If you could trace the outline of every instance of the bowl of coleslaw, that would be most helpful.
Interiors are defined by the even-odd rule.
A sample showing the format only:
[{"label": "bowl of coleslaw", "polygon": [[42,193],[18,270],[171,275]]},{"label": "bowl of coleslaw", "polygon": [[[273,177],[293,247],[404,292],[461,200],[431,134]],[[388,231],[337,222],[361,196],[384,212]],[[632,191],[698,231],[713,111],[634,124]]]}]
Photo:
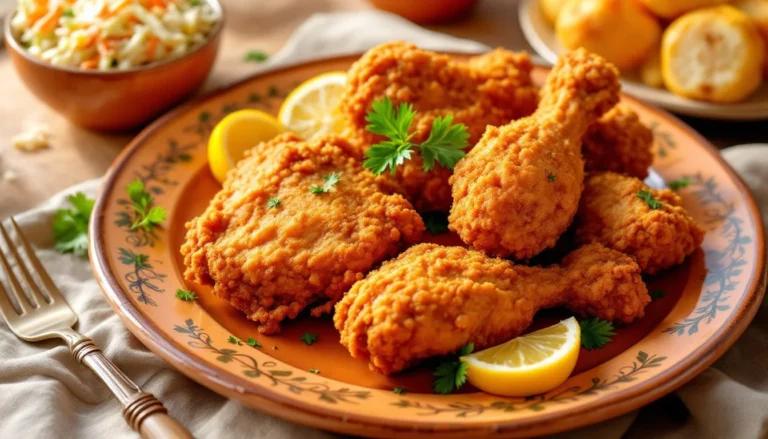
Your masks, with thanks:
[{"label": "bowl of coleslaw", "polygon": [[19,76],[34,94],[49,106],[78,125],[101,131],[124,131],[142,126],[191,95],[202,86],[211,70],[218,52],[223,24],[223,10],[218,0],[19,0],[16,10],[6,20],[4,33],[6,46]]}]

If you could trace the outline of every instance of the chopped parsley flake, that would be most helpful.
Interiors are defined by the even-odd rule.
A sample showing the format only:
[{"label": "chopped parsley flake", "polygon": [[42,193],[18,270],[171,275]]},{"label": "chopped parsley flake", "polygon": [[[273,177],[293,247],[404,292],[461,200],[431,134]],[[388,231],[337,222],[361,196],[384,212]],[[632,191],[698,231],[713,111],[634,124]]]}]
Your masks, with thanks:
[{"label": "chopped parsley flake", "polygon": [[302,336],[301,339],[307,346],[311,345],[317,341],[319,336],[315,333],[309,333],[305,332]]},{"label": "chopped parsley flake", "polygon": [[232,344],[241,345],[242,345],[242,343],[239,339],[235,337],[230,335],[228,339],[228,342]]},{"label": "chopped parsley flake", "polygon": [[196,294],[192,291],[180,289],[177,289],[175,296],[179,299],[185,301],[192,301],[196,299],[198,299],[197,298]]},{"label": "chopped parsley flake", "polygon": [[644,190],[640,190],[636,195],[637,197],[641,199],[652,209],[656,210],[662,208],[662,203],[654,197],[652,193],[649,191]]},{"label": "chopped parsley flake", "polygon": [[322,194],[330,192],[331,188],[338,183],[340,178],[338,173],[332,173],[324,176],[324,184],[321,186],[312,186],[309,191],[314,194]]},{"label": "chopped parsley flake", "polygon": [[249,62],[253,62],[260,63],[265,62],[268,58],[267,53],[262,51],[256,50],[249,50],[244,56],[244,61]]},{"label": "chopped parsley flake", "polygon": [[426,229],[433,235],[437,235],[448,231],[448,219],[447,215],[441,212],[428,212],[421,215],[424,222]]},{"label": "chopped parsley flake", "polygon": [[690,179],[688,177],[684,177],[679,179],[671,181],[666,185],[670,188],[670,189],[676,191],[683,188],[687,187],[690,183]]},{"label": "chopped parsley flake", "polygon": [[651,296],[652,301],[655,301],[663,298],[667,295],[666,294],[662,289],[655,289],[649,293],[650,298]]}]

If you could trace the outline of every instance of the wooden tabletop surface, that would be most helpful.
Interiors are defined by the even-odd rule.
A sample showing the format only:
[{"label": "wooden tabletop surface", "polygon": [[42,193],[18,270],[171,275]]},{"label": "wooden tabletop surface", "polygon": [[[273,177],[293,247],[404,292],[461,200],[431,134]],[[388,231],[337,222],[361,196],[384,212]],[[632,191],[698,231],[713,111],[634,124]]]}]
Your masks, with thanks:
[{"label": "wooden tabletop surface", "polygon": [[[5,170],[12,170],[19,178],[13,182],[0,181],[0,218],[28,209],[42,202],[55,193],[73,184],[103,175],[111,163],[134,135],[106,135],[88,131],[73,125],[46,107],[28,92],[17,76],[5,51],[0,49],[0,175]],[[215,67],[202,93],[232,82],[251,73],[256,66],[242,61],[243,54],[250,48],[275,53],[298,26],[312,14],[322,12],[361,10],[372,8],[365,0],[271,0],[263,3],[250,0],[223,0],[227,13],[227,22],[221,51]],[[477,40],[490,46],[502,46],[515,50],[531,50],[522,35],[517,20],[517,0],[482,0],[471,15],[458,22],[430,27],[435,30],[460,37]],[[750,123],[718,122],[684,119],[720,148],[742,143],[768,142],[768,129],[764,123]],[[11,139],[27,127],[43,123],[52,133],[51,148],[33,153],[25,153],[15,150],[11,145]]]}]

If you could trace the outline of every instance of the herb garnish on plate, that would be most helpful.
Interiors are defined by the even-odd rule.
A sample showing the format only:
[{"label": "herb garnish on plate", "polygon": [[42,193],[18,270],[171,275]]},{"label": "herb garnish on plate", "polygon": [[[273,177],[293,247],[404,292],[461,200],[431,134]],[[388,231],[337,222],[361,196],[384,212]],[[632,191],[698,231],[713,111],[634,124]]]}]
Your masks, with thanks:
[{"label": "herb garnish on plate", "polygon": [[364,163],[365,167],[369,169],[375,174],[380,174],[389,169],[393,175],[396,168],[410,158],[414,148],[418,148],[423,158],[423,169],[430,172],[434,167],[436,162],[445,168],[452,169],[459,160],[466,154],[464,150],[468,145],[469,132],[464,124],[453,124],[453,116],[449,115],[436,117],[433,121],[429,137],[422,144],[416,144],[411,141],[413,133],[408,133],[416,113],[411,104],[401,102],[396,111],[390,99],[385,97],[381,100],[373,102],[372,109],[367,113],[366,120],[369,124],[366,128],[369,132],[383,136],[389,139],[373,145],[366,153],[367,158]]}]

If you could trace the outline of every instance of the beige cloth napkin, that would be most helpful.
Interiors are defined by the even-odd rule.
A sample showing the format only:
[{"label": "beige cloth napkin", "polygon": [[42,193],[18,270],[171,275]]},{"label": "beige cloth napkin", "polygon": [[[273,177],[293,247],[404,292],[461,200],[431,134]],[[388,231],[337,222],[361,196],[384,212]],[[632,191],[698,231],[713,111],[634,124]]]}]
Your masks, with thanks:
[{"label": "beige cloth napkin", "polygon": [[[142,387],[158,396],[166,405],[171,413],[199,438],[333,438],[337,435],[296,425],[247,409],[188,380],[142,346],[125,328],[102,297],[87,262],[51,251],[50,221],[55,209],[63,205],[65,194],[81,191],[95,197],[100,181],[91,181],[65,191],[38,208],[17,216],[27,235],[33,238],[41,259],[80,318],[78,329],[92,337],[115,363]],[[27,344],[14,337],[3,322],[0,326],[0,438],[135,438],[122,419],[119,404],[89,370],[77,364],[64,346],[57,342]],[[562,435],[566,437],[612,438],[627,437],[755,438],[765,436],[768,423],[768,311],[765,305],[753,324],[736,345],[713,367],[677,392],[677,397],[666,398],[637,413],[632,413],[604,423]],[[393,38],[406,39],[430,48],[473,51],[486,49],[482,45],[426,31],[395,17],[378,13],[316,15],[300,28],[281,53],[273,57],[273,63],[283,63],[342,52],[354,52]],[[768,146],[748,148],[732,148],[723,153],[757,193],[765,215],[768,204]]]}]

